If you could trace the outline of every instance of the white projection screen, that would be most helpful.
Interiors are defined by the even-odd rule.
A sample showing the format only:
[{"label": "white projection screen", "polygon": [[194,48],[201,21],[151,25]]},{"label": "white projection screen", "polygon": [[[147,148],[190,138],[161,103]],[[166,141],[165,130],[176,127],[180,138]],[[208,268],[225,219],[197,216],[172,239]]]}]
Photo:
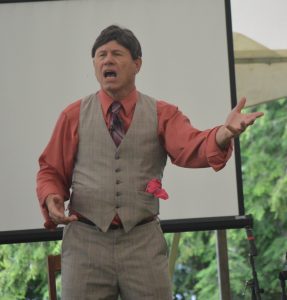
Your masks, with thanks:
[{"label": "white projection screen", "polygon": [[[0,57],[1,143],[0,152],[1,162],[0,181],[1,187],[0,242],[4,243],[54,239],[60,236],[61,228],[54,232],[48,232],[43,229],[43,220],[39,208],[35,190],[35,179],[38,168],[38,157],[48,142],[59,114],[70,103],[99,89],[94,73],[90,52],[93,42],[103,28],[113,23],[131,29],[141,42],[143,53],[143,65],[137,79],[137,87],[141,92],[177,105],[189,118],[194,126],[200,129],[210,128],[223,123],[232,106],[236,102],[235,95],[230,8],[229,1],[217,0],[80,0],[78,1],[47,1],[10,3],[0,4],[0,34],[1,38]],[[211,169],[186,169],[173,166],[169,160],[165,173],[163,185],[171,197],[166,201],[160,200],[162,225],[165,230],[170,232],[192,230],[230,228],[239,226],[244,218],[239,152],[238,147],[223,171],[216,172]]]}]

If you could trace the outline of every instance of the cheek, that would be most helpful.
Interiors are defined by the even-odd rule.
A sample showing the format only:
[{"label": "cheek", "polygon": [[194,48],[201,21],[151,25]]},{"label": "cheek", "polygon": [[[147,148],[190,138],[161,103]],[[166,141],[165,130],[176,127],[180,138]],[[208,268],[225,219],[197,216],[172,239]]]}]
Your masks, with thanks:
[{"label": "cheek", "polygon": [[97,72],[97,69],[98,71],[101,67],[101,65],[99,61],[97,60],[95,61],[93,61],[93,66],[96,72]]},{"label": "cheek", "polygon": [[135,76],[136,72],[136,68],[133,66],[129,66],[127,67],[126,67],[124,72],[125,72],[126,77],[131,78],[134,76]]},{"label": "cheek", "polygon": [[101,72],[99,66],[95,66],[95,69],[94,67],[96,78],[99,80],[101,77]]}]

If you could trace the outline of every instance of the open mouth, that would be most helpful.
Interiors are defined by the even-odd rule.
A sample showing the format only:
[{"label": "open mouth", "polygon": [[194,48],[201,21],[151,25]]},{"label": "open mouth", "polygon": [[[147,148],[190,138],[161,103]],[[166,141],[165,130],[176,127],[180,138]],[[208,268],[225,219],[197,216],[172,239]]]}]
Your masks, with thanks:
[{"label": "open mouth", "polygon": [[110,77],[114,78],[117,77],[117,73],[114,71],[105,71],[104,73],[104,77],[107,78],[112,78]]}]

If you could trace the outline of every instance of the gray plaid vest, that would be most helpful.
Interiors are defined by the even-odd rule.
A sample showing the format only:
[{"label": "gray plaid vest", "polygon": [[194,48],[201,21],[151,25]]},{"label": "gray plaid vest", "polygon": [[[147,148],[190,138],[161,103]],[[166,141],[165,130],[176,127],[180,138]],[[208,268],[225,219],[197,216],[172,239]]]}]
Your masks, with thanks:
[{"label": "gray plaid vest", "polygon": [[114,144],[104,120],[100,103],[96,94],[85,97],[81,103],[79,126],[79,142],[77,155],[75,163],[72,184],[71,208],[78,212],[95,223],[104,233],[117,213],[123,224],[124,230],[127,232],[144,219],[159,213],[159,200],[152,195],[145,192],[146,185],[153,178],[161,179],[166,162],[167,155],[158,138],[158,126],[156,101],[148,96],[139,93],[132,122],[124,138],[118,148]]}]

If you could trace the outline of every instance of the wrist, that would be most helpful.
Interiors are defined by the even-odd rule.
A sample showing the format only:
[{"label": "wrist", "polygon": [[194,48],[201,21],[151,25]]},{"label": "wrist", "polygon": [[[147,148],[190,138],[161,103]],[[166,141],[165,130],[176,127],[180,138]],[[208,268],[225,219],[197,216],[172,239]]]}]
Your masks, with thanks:
[{"label": "wrist", "polygon": [[219,147],[223,150],[227,148],[229,145],[231,141],[234,136],[232,132],[224,125],[222,125],[218,130],[216,134],[216,142]]}]

